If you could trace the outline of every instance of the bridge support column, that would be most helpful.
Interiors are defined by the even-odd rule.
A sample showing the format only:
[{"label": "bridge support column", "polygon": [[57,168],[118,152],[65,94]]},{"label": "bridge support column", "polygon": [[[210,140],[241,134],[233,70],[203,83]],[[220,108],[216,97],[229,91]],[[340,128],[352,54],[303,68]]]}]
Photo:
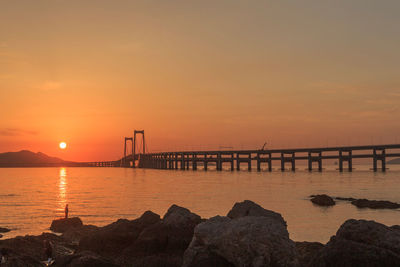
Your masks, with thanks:
[{"label": "bridge support column", "polygon": [[[373,169],[375,173],[378,169],[378,163],[379,159],[381,161],[382,171],[383,172],[387,171],[386,170],[386,153],[385,149],[375,149],[373,151]],[[378,150],[382,153],[379,154],[377,152]]]},{"label": "bridge support column", "polygon": [[251,171],[252,169],[252,160],[251,153],[249,153],[248,158],[248,171]]}]

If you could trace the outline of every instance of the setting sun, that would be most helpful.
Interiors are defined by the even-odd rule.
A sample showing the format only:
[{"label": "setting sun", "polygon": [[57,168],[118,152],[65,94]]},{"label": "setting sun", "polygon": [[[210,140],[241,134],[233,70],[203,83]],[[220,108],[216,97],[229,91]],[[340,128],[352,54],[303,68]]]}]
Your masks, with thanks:
[{"label": "setting sun", "polygon": [[61,149],[65,149],[67,146],[68,145],[64,142],[60,142],[59,146]]}]

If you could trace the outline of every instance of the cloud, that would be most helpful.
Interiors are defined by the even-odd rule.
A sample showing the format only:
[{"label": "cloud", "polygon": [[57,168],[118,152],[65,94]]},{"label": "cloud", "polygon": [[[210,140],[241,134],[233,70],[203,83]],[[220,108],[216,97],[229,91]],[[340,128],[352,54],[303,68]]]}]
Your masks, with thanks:
[{"label": "cloud", "polygon": [[4,129],[0,129],[0,136],[14,136],[31,135],[36,135],[38,134],[36,131],[26,130],[15,128],[2,128]]}]

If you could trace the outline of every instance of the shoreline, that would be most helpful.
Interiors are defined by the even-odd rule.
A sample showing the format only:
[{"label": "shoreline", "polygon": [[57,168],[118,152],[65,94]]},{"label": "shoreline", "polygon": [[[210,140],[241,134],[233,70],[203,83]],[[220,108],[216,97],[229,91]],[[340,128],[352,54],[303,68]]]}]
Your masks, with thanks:
[{"label": "shoreline", "polygon": [[[275,266],[319,266],[324,263],[340,267],[340,261],[351,261],[363,264],[365,260],[378,263],[390,261],[400,264],[400,226],[388,226],[372,221],[349,219],[342,224],[334,236],[325,244],[317,242],[295,241],[290,239],[285,220],[280,214],[263,208],[254,202],[246,200],[235,204],[226,216],[216,216],[205,220],[185,208],[172,205],[163,217],[148,210],[143,215],[134,220],[120,219],[110,224],[100,227],[92,225],[84,225],[79,217],[53,220],[50,229],[56,233],[45,233],[35,236],[29,235],[0,240],[0,249],[6,249],[10,266],[43,266],[43,240],[51,241],[53,248],[54,266],[161,266],[184,266],[188,267],[211,266],[241,266],[249,263],[255,266],[269,266],[273,262]],[[367,256],[369,246],[377,253]],[[398,242],[386,244],[388,237]],[[370,234],[372,228],[374,234],[372,242]],[[261,265],[252,264],[259,261]],[[353,252],[348,255],[349,248]]]}]

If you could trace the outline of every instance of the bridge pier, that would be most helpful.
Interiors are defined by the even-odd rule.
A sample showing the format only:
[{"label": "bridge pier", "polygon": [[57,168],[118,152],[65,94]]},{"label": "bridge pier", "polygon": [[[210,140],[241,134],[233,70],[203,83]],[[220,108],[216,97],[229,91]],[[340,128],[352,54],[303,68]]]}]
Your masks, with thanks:
[{"label": "bridge pier", "polygon": [[[377,172],[378,168],[378,161],[381,161],[382,172],[385,172],[386,170],[386,152],[384,148],[382,149],[377,148],[379,149],[373,149],[373,171],[376,172]],[[380,154],[378,154],[378,151],[380,151]]]},{"label": "bridge pier", "polygon": [[[292,171],[295,171],[295,152],[282,152],[281,155],[281,171],[285,171],[285,163],[287,162],[291,163],[291,167]],[[290,157],[286,157],[285,155],[287,154],[291,155]]]},{"label": "bridge pier", "polygon": [[[308,170],[311,171],[313,170],[313,162],[317,162],[318,164],[318,169],[321,173],[322,169],[322,152],[320,151],[311,151],[309,152],[308,153]],[[319,155],[315,156],[314,155],[312,155],[317,153]]]},{"label": "bridge pier", "polygon": [[[348,163],[348,171],[351,172],[353,170],[352,165],[352,150],[339,150],[339,171],[342,172],[343,170],[343,163],[346,162]],[[345,153],[347,153],[347,155],[343,155],[343,151]]]}]

